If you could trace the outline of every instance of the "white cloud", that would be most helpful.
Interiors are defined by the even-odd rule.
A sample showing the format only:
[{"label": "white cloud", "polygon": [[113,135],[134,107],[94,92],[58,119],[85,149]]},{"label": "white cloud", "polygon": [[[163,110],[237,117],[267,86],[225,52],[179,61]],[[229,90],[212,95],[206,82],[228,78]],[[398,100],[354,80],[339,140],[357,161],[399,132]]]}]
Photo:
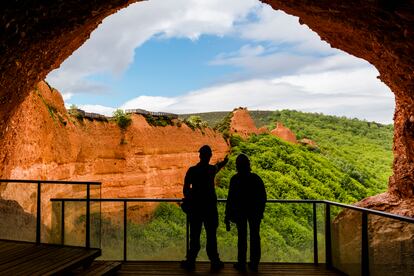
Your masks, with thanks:
[{"label": "white cloud", "polygon": [[[112,116],[112,114],[115,110],[116,109],[112,107],[108,107],[100,105],[91,105],[87,104],[85,105],[77,105],[78,107],[79,108],[87,112],[96,113],[108,116]],[[71,105],[69,104],[68,103],[67,108]]]},{"label": "white cloud", "polygon": [[130,100],[125,103],[120,107],[123,109],[131,109],[138,108],[147,109],[153,111],[160,111],[164,110],[167,106],[171,106],[175,104],[178,104],[177,99],[178,98],[172,97],[148,96],[140,96],[138,97]]},{"label": "white cloud", "polygon": [[287,76],[270,79],[255,79],[214,86],[194,91],[178,97],[161,97],[141,96],[126,103],[123,107],[132,108],[144,108],[149,110],[182,113],[231,110],[235,107],[246,106],[252,110],[258,109],[262,110],[295,109],[310,112],[320,112],[334,115],[352,117],[386,123],[391,123],[394,106],[393,95],[385,85],[376,81],[374,77],[378,72],[372,68],[350,70],[346,69],[337,71]]},{"label": "white cloud", "polygon": [[[180,96],[172,97],[140,96],[128,101],[120,107],[124,109],[133,108],[141,108],[153,111],[160,111],[180,113],[188,113],[214,111],[228,111],[239,106],[245,106],[252,110],[269,110],[294,109],[309,112],[319,112],[327,114],[363,119],[385,123],[391,123],[394,109],[394,96],[388,87],[376,80],[377,70],[372,67],[345,69],[324,72],[306,73],[266,79],[253,79],[213,86],[189,92]],[[79,107],[90,112],[96,112],[110,116],[115,108],[93,105],[80,105]]]},{"label": "white cloud", "polygon": [[257,21],[246,24],[239,25],[237,29],[241,37],[251,40],[258,41],[270,41],[277,45],[282,44],[290,44],[292,48],[302,52],[318,52],[331,53],[336,51],[326,42],[321,40],[318,34],[314,32],[306,25],[300,25],[298,17],[288,15],[284,12],[279,10],[277,11],[273,10],[269,5],[261,5],[256,7],[255,14],[257,18]]},{"label": "white cloud", "polygon": [[180,0],[174,1],[153,0],[135,3],[107,18],[103,22],[92,34],[90,38],[63,63],[60,68],[48,74],[47,81],[59,89],[63,94],[68,93],[74,94],[89,91],[104,91],[106,86],[86,79],[95,74],[109,73],[116,76],[125,71],[134,58],[134,50],[152,37],[157,36],[166,38],[175,37],[183,37],[195,40],[202,34],[209,34],[221,36],[233,32],[236,21],[241,20],[246,17],[251,9],[259,4],[256,0],[228,0],[224,1],[218,0]]}]

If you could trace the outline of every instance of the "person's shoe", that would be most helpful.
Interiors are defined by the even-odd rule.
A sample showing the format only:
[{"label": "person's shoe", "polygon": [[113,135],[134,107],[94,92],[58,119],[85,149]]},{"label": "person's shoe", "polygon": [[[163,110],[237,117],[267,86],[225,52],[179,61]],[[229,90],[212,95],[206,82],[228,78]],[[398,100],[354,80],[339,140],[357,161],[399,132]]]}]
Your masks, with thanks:
[{"label": "person's shoe", "polygon": [[220,260],[212,262],[211,263],[211,271],[215,272],[219,271],[224,268],[224,262],[223,262]]},{"label": "person's shoe", "polygon": [[258,264],[256,263],[249,262],[248,264],[249,270],[254,272],[258,272]]},{"label": "person's shoe", "polygon": [[188,271],[194,271],[195,269],[195,263],[194,261],[185,260],[181,261],[180,266],[180,267]]},{"label": "person's shoe", "polygon": [[234,263],[233,266],[237,271],[242,272],[246,272],[246,265],[243,263],[236,262],[238,263]]}]

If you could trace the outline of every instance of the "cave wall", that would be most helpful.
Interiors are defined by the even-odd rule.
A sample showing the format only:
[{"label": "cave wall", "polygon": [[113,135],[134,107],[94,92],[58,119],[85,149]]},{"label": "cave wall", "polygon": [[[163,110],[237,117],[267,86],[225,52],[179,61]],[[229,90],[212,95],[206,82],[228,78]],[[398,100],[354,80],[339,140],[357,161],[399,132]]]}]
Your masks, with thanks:
[{"label": "cave wall", "polygon": [[[414,0],[408,0],[337,1],[329,0],[311,1],[307,0],[261,0],[276,9],[280,9],[290,14],[300,17],[300,22],[306,24],[334,47],[366,60],[373,64],[380,73],[379,78],[390,87],[395,95],[396,107],[394,118],[395,127],[394,144],[394,173],[389,182],[389,190],[400,197],[407,198],[414,196],[414,113],[413,104],[414,72],[413,68],[414,54]],[[0,147],[7,129],[8,120],[13,116],[15,109],[27,95],[37,82],[45,78],[50,71],[56,68],[74,51],[84,43],[91,33],[105,17],[135,1],[131,0],[107,0],[83,1],[79,0],[39,1],[5,1],[0,4],[2,15],[0,19],[0,52],[2,57],[0,61]],[[0,162],[4,161],[5,156],[0,153]]]},{"label": "cave wall", "polygon": [[[0,22],[0,147],[2,147],[2,138],[5,134],[8,122],[15,112],[17,107],[24,99],[39,81],[44,80],[49,72],[56,68],[89,38],[90,34],[102,21],[106,17],[137,0],[96,0],[92,1],[68,0],[44,1],[14,0],[16,1],[1,1],[0,6],[1,13]],[[0,154],[0,162],[4,161],[4,155]]]}]

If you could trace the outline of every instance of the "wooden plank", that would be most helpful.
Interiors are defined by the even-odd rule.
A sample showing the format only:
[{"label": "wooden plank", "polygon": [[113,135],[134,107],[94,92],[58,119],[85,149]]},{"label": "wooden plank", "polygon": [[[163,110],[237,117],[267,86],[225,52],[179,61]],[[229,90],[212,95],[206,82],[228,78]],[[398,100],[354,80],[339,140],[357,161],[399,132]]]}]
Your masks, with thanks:
[{"label": "wooden plank", "polygon": [[65,272],[69,272],[75,268],[86,264],[92,262],[94,258],[98,257],[101,253],[100,249],[88,249],[79,247],[75,247],[55,245],[44,245],[46,244],[37,245],[26,242],[20,242],[0,241],[0,275],[50,275]]},{"label": "wooden plank", "polygon": [[[193,272],[187,272],[179,267],[179,262],[124,262],[121,268],[117,273],[117,275],[145,275],[149,276],[158,275],[211,275],[209,262],[200,262],[196,263],[196,270]],[[325,275],[342,275],[333,271],[327,270],[324,265],[302,264],[290,264],[264,263],[259,265],[259,272],[255,273],[249,272],[249,270],[245,273],[241,273],[235,270],[232,263],[225,263],[225,268],[218,273],[221,275],[250,275],[248,274],[257,275],[306,275],[310,276]]]},{"label": "wooden plank", "polygon": [[74,274],[78,276],[87,276],[92,275],[90,276],[97,275],[114,275],[116,271],[118,271],[121,267],[122,263],[121,262],[113,261],[94,261],[92,265],[88,268],[83,270],[77,270]]},{"label": "wooden plank", "polygon": [[28,265],[20,268],[17,268],[14,272],[24,275],[40,275],[57,267],[62,267],[62,263],[63,265],[69,257],[71,259],[78,254],[80,254],[79,250],[74,250],[70,248],[69,249],[63,248],[59,248],[55,251],[38,257],[31,262],[27,262]]},{"label": "wooden plank", "polygon": [[5,250],[0,250],[0,256],[1,254],[0,261],[0,265],[10,262],[16,259],[20,259],[26,255],[31,254],[38,250],[39,249],[35,246],[21,245],[15,245],[17,246],[13,249],[15,250],[11,250],[3,251]]},{"label": "wooden plank", "polygon": [[[44,255],[50,254],[57,251],[57,248],[48,248],[40,246],[39,245],[39,249],[30,254],[28,254],[18,259],[16,259],[12,261],[1,265],[0,268],[1,273],[7,274],[7,272],[25,264],[34,262],[36,258],[38,258]],[[13,274],[8,274],[11,275]]]},{"label": "wooden plank", "polygon": [[74,269],[79,266],[84,266],[82,265],[90,264],[93,260],[101,255],[101,251],[99,250],[94,250],[90,249],[82,254],[83,255],[77,255],[73,258],[70,258],[66,259],[64,263],[63,263],[58,267],[56,267],[52,270],[48,270],[48,271],[41,274],[42,275],[53,275],[58,273],[67,272],[68,272]]}]

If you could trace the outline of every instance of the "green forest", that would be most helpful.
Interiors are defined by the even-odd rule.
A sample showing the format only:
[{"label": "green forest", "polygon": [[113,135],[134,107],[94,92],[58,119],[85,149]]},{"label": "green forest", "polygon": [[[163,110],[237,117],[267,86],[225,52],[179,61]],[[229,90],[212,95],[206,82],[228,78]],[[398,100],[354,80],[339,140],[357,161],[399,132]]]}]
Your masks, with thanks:
[{"label": "green forest", "polygon": [[[251,161],[252,171],[262,177],[266,187],[268,199],[323,199],[346,203],[354,203],[368,196],[386,191],[388,178],[392,172],[392,144],[393,126],[342,117],[329,116],[321,114],[285,110],[281,111],[252,111],[251,115],[257,127],[264,126],[273,129],[277,120],[295,132],[298,139],[307,138],[316,142],[318,148],[310,148],[304,145],[287,143],[269,134],[254,135],[245,141],[236,135],[229,138],[232,146],[228,164],[216,176],[217,194],[219,198],[226,198],[230,179],[235,173],[235,158],[240,152],[248,155]],[[313,239],[312,204],[286,203],[268,203],[261,228],[263,261],[296,262],[313,262]],[[185,216],[177,204],[169,204],[165,203],[158,206],[151,220],[143,224],[131,224],[128,230],[128,258],[133,259],[182,259],[185,255]],[[224,260],[235,260],[236,256],[237,235],[234,225],[230,233],[225,231],[224,221],[224,203],[219,203],[220,223],[218,231],[218,238],[220,254]],[[228,112],[196,113],[212,127],[218,123],[223,129],[223,121],[229,123]],[[324,237],[323,228],[323,206],[317,206],[319,255],[322,262]],[[104,253],[106,247],[119,249],[118,240],[103,237]],[[108,233],[118,233],[123,231],[104,221],[103,225]],[[122,257],[113,250],[112,255],[108,252],[106,258]],[[201,250],[200,258],[206,260],[205,250]],[[335,208],[334,215],[341,210]]]}]

